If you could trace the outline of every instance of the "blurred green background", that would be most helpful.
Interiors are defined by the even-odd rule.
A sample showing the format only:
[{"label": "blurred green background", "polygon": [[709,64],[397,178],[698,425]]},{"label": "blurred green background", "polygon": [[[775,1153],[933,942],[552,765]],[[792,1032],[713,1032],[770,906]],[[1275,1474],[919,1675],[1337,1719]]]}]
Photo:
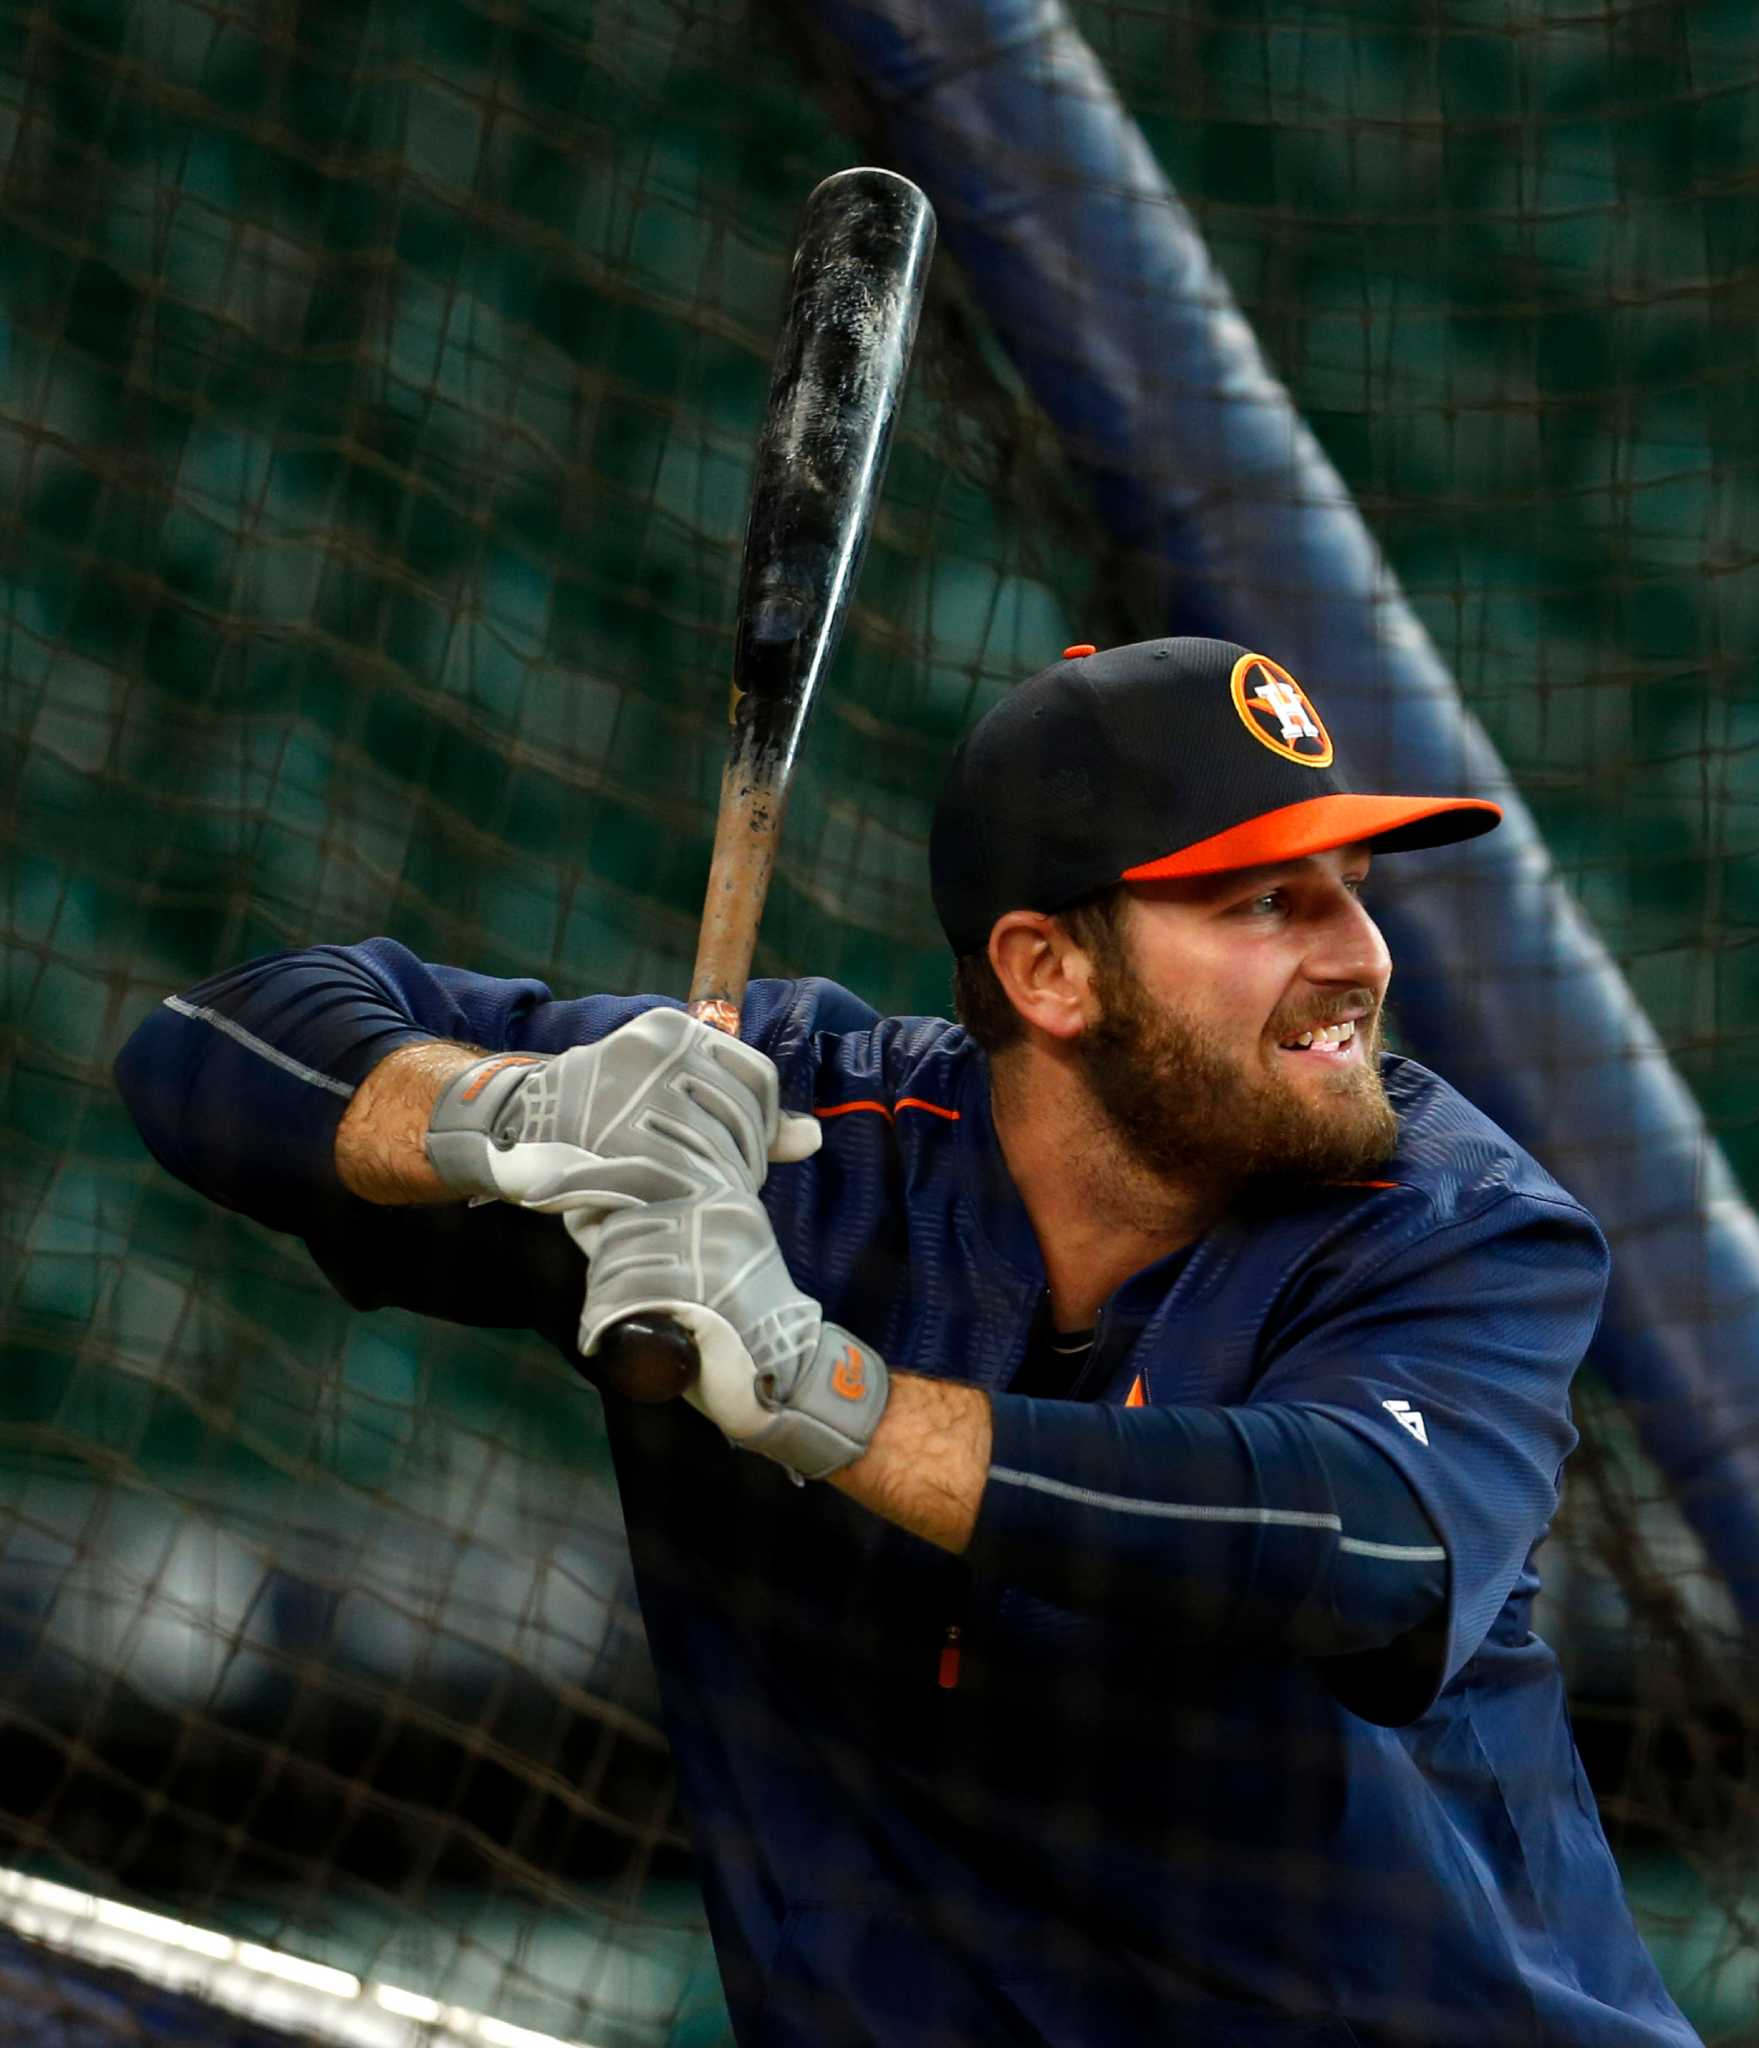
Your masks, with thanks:
[{"label": "blurred green background", "polygon": [[[207,1207],[148,1163],[107,1082],[116,1046],[160,997],[255,952],[387,932],[431,958],[586,988],[680,990],[687,976],[713,818],[745,491],[793,229],[809,186],[860,155],[797,60],[802,17],[761,0],[362,0],[349,4],[0,4],[0,380],[3,1200],[0,1558],[110,1559],[121,1509],[234,1531],[259,1578],[292,1571],[289,1528],[396,1520],[442,1541],[497,1502],[541,1565],[556,1529],[616,1530],[594,1401],[528,1342],[343,1310],[293,1245]],[[1750,1189],[1759,1184],[1759,728],[1754,316],[1759,309],[1759,32],[1747,3],[1565,9],[1542,0],[1248,0],[1216,8],[1168,0],[1074,11],[1200,222],[1271,357],[1335,459]],[[853,624],[801,770],[758,970],[830,974],[886,1010],[944,1010],[949,977],[924,878],[927,812],[948,747],[979,710],[1070,641],[1146,629],[1036,418],[944,258]],[[171,1888],[197,1918],[241,1911],[224,1857],[160,1862],[26,1803],[12,1815],[17,1860],[63,1861],[95,1889]],[[127,1643],[85,1656],[82,1713],[48,1739],[65,1803],[144,1681]],[[678,1833],[664,1801],[637,1819],[592,1794],[617,1841],[605,1895],[637,1916]],[[571,2025],[683,2041],[691,2001],[675,1988],[618,2011],[584,1990]],[[309,1706],[343,1682],[277,1623],[260,1654]],[[0,1711],[34,1726],[44,1674],[24,1652],[0,1663]],[[451,1926],[416,1883],[374,1870],[361,1899]],[[422,1686],[389,1668],[349,1682],[400,1727]],[[193,1741],[226,1717],[212,1672],[168,1709]],[[492,1880],[527,1907],[559,1883],[522,1850]],[[191,1594],[194,1631],[236,1646],[244,1622]],[[248,1739],[269,1757],[296,1746],[285,1712],[261,1712]],[[365,1542],[345,1571],[298,1552],[301,1585],[359,1583]],[[1689,1991],[1707,2025],[1736,2017],[1726,1977]],[[480,1700],[433,1710],[462,1744],[483,1726]],[[505,1652],[541,1692],[543,1660],[524,1643]],[[316,1942],[312,1906],[282,1916]]]}]

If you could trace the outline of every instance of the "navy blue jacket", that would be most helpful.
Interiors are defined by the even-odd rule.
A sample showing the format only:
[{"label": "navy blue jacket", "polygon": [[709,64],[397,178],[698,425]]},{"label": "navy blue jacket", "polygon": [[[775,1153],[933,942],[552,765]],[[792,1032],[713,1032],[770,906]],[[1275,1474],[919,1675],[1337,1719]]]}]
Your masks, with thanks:
[{"label": "navy blue jacket", "polygon": [[[606,1404],[636,1574],[729,2002],[741,2041],[767,2048],[1169,2042],[1203,2048],[1644,2048],[1693,2040],[1636,1936],[1572,1741],[1556,1659],[1530,1626],[1535,1567],[1573,1437],[1566,1389],[1598,1317],[1607,1255],[1591,1218],[1518,1147],[1432,1074],[1395,1057],[1384,1068],[1402,1138],[1380,1178],[1237,1214],[1113,1295],[1074,1399],[1010,1395],[1045,1295],[1042,1262],[992,1128],[986,1062],[962,1030],[936,1019],[884,1019],[828,982],[755,984],[743,1029],[780,1067],[784,1105],[824,1119],[822,1152],[771,1174],[763,1196],[795,1281],[895,1365],[992,1390],[995,1453],[972,1547],[954,1560],[822,1486],[798,1487],[685,1409]],[[657,998],[553,1000],[544,986],[428,966],[384,940],[263,960],[171,1000],[139,1029],[117,1065],[121,1086],[155,1155],[212,1196],[302,1237],[349,1301],[541,1329],[570,1354],[582,1268],[558,1224],[506,1208],[375,1209],[339,1189],[330,1151],[352,1088],[394,1046],[433,1034],[493,1049],[557,1050],[601,1036]],[[1376,1541],[1375,1474],[1446,1550],[1446,1596],[1416,1625],[1340,1638],[1324,1611],[1339,1563],[1393,1580],[1438,1547]],[[1243,1509],[1238,1460],[1189,1456],[1199,1424],[1271,1475]],[[1310,1449],[1320,1431],[1354,1447],[1359,1487]]]}]

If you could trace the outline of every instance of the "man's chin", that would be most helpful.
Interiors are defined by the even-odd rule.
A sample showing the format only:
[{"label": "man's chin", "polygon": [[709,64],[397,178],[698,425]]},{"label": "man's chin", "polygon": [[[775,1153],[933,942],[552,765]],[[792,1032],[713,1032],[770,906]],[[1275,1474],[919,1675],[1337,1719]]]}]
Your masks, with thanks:
[{"label": "man's chin", "polygon": [[1286,1130],[1262,1150],[1258,1162],[1244,1178],[1245,1189],[1284,1194],[1323,1185],[1362,1180],[1374,1176],[1390,1159],[1397,1145],[1397,1123],[1389,1106],[1384,1117],[1366,1112],[1362,1116],[1318,1121],[1306,1131]]},{"label": "man's chin", "polygon": [[1357,1060],[1348,1069],[1320,1075],[1303,1085],[1278,1072],[1267,1090],[1249,1145],[1256,1158],[1243,1178],[1246,1186],[1287,1188],[1368,1177],[1387,1163],[1398,1143],[1398,1122],[1380,1080],[1377,1061]]}]

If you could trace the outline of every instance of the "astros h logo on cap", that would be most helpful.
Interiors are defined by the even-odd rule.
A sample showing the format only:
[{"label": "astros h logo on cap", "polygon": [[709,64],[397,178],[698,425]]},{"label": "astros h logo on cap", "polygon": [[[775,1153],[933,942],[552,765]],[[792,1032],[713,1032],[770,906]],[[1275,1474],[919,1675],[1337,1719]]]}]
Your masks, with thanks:
[{"label": "astros h logo on cap", "polygon": [[1247,730],[1262,744],[1284,758],[1315,768],[1327,768],[1335,758],[1331,739],[1309,696],[1284,667],[1263,655],[1248,652],[1234,664],[1230,680],[1231,698]]}]

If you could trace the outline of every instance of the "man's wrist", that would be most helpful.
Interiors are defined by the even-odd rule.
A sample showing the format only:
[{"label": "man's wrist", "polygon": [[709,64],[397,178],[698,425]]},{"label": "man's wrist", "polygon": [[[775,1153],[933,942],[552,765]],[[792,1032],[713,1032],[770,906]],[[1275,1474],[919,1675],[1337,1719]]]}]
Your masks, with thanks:
[{"label": "man's wrist", "polygon": [[425,1149],[427,1129],[436,1101],[457,1074],[485,1057],[484,1050],[438,1039],[403,1045],[384,1057],[358,1085],[335,1135],[334,1161],[339,1179],[349,1192],[380,1205],[407,1205],[464,1200],[464,1192],[448,1186],[430,1164]]},{"label": "man's wrist", "polygon": [[972,1541],[987,1484],[993,1441],[991,1399],[986,1391],[953,1381],[893,1372],[886,1407],[864,1455],[830,1476],[829,1483],[874,1513],[956,1556],[964,1553]]}]

